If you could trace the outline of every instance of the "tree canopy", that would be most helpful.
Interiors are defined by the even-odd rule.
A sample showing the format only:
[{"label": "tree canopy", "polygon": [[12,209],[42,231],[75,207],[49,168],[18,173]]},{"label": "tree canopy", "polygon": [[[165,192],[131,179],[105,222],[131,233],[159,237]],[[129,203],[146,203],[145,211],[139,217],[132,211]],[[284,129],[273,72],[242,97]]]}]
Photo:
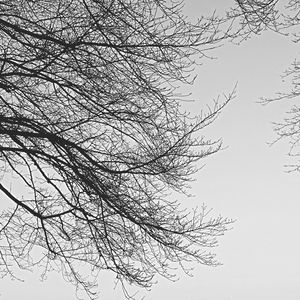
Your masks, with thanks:
[{"label": "tree canopy", "polygon": [[[229,36],[228,31],[218,30],[224,21],[214,16],[207,18],[201,17],[197,23],[190,23],[182,13],[182,4],[174,1],[148,0],[135,1],[129,0],[12,0],[0,2],[0,169],[2,198],[9,204],[1,210],[0,227],[0,273],[13,275],[14,266],[29,269],[37,264],[45,266],[45,272],[55,267],[70,281],[93,297],[98,272],[104,269],[113,271],[120,280],[142,287],[151,287],[155,273],[171,279],[169,264],[176,263],[182,266],[185,261],[196,261],[208,265],[216,265],[215,257],[204,249],[216,245],[218,236],[222,235],[231,221],[221,217],[210,220],[205,209],[191,213],[181,210],[178,202],[167,196],[168,191],[184,192],[191,177],[197,170],[195,162],[220,150],[221,143],[200,137],[199,132],[213,121],[223,107],[234,95],[230,95],[221,103],[216,103],[208,112],[195,117],[184,111],[180,104],[182,97],[177,91],[177,85],[193,83],[192,70],[207,51]],[[82,270],[88,266],[91,275],[86,277]]]}]

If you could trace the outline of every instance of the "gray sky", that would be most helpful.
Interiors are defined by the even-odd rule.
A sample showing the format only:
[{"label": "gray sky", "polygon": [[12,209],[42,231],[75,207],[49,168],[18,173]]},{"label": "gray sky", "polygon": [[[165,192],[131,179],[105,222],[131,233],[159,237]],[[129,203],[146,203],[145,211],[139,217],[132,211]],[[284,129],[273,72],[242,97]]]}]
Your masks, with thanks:
[{"label": "gray sky", "polygon": [[[287,155],[288,145],[283,142],[270,147],[266,144],[274,139],[271,121],[280,121],[292,103],[286,101],[264,106],[256,103],[260,96],[270,96],[284,88],[280,76],[298,54],[297,45],[290,43],[287,38],[271,33],[267,33],[251,39],[239,46],[226,45],[212,53],[219,59],[209,60],[197,70],[198,78],[193,88],[193,97],[200,99],[188,105],[194,111],[201,110],[205,105],[224,92],[229,92],[238,81],[237,98],[229,104],[214,124],[204,132],[209,137],[222,137],[227,148],[206,160],[206,166],[197,175],[191,192],[196,196],[185,201],[188,207],[199,206],[204,202],[218,214],[236,219],[233,229],[220,239],[220,245],[215,251],[223,265],[216,268],[212,268],[199,265],[195,267],[192,278],[178,272],[180,280],[173,283],[157,277],[158,282],[149,293],[140,292],[139,295],[146,295],[146,300],[172,299],[199,300],[248,300],[252,299],[293,300],[300,300],[300,240],[299,236],[300,220],[299,182],[300,174],[287,174],[283,165],[289,162]],[[0,299],[44,300],[53,299],[75,299],[73,287],[67,284],[56,274],[50,274],[47,282],[40,282],[36,273],[26,275],[24,283],[5,279],[0,282]],[[99,280],[100,299],[105,300],[122,299],[120,289],[113,290],[114,284],[107,273],[103,273]],[[210,3],[210,7],[220,5],[221,1],[206,1],[188,0],[187,13],[197,15],[203,13],[203,3]]]}]

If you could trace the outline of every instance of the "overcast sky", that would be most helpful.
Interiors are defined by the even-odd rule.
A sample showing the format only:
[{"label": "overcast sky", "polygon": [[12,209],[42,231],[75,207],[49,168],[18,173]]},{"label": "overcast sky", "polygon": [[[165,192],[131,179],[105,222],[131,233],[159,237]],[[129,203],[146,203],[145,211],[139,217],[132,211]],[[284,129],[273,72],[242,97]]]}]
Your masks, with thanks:
[{"label": "overcast sky", "polygon": [[[239,46],[228,44],[213,52],[216,59],[207,61],[197,70],[198,78],[193,88],[193,96],[199,100],[188,105],[193,111],[200,110],[220,94],[230,91],[237,81],[237,98],[227,106],[214,124],[204,132],[208,137],[223,138],[224,145],[229,147],[204,161],[206,165],[198,174],[191,190],[195,197],[186,201],[187,206],[200,206],[204,201],[217,214],[238,220],[232,225],[232,230],[220,239],[220,245],[215,251],[223,265],[217,268],[213,268],[199,265],[195,267],[192,279],[178,271],[180,280],[174,283],[158,278],[158,282],[149,293],[139,292],[141,296],[146,294],[146,300],[170,299],[175,300],[248,300],[252,299],[293,300],[300,300],[300,240],[299,236],[300,220],[299,182],[300,174],[286,172],[284,165],[290,161],[287,156],[288,144],[283,142],[270,147],[267,143],[275,138],[271,122],[281,120],[292,103],[280,102],[265,106],[257,103],[260,96],[271,96],[284,87],[280,76],[298,54],[297,46],[284,37],[271,33],[264,33],[245,42]],[[57,299],[75,300],[74,289],[56,274],[50,274],[46,282],[40,282],[36,273],[27,275],[24,283],[3,279],[0,283],[0,299],[44,300]],[[100,288],[100,300],[123,299],[120,289],[113,290],[114,284],[109,275],[103,273],[99,280]],[[211,1],[187,0],[186,12],[198,16],[211,7],[203,7],[203,3],[218,6],[222,1]]]}]

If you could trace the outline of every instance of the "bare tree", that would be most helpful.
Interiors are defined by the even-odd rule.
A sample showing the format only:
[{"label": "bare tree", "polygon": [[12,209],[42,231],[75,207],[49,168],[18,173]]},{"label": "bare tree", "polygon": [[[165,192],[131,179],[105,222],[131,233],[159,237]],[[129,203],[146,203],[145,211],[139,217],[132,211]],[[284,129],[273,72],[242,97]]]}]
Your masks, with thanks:
[{"label": "bare tree", "polygon": [[278,31],[282,28],[282,24],[279,12],[277,8],[279,4],[279,0],[269,0],[265,1],[259,0],[235,0],[235,5],[228,11],[227,16],[234,24],[237,24],[236,28],[237,32],[233,36],[234,40],[238,39],[242,41],[250,37],[254,34],[259,34],[264,31],[268,29],[269,30]]},{"label": "bare tree", "polygon": [[[271,30],[287,37],[297,43],[300,41],[300,33],[299,29],[300,21],[300,0],[271,0],[267,1],[249,0],[236,0],[236,6],[230,11],[229,15],[236,23],[238,19],[240,25],[239,33],[239,37],[249,37],[253,33],[257,34],[261,33],[265,30]],[[275,101],[290,100],[294,99],[295,103],[287,113],[286,118],[281,121],[274,122],[274,129],[277,137],[273,143],[286,138],[290,144],[290,148],[289,155],[297,158],[300,154],[300,107],[297,101],[300,95],[300,63],[298,59],[295,59],[294,63],[289,67],[283,75],[284,81],[292,88],[286,92],[276,91],[276,96],[266,97],[262,98],[262,104],[268,104]],[[288,166],[293,170],[300,171],[300,160]]]},{"label": "bare tree", "polygon": [[[13,275],[13,266],[30,270],[37,263],[45,267],[45,272],[54,267],[79,288],[83,288],[91,298],[94,294],[97,272],[104,269],[113,271],[122,282],[129,282],[141,287],[151,287],[155,273],[171,279],[169,263],[177,263],[182,266],[185,261],[197,261],[206,265],[216,265],[215,257],[204,249],[216,245],[218,236],[223,234],[231,220],[222,218],[210,219],[205,209],[189,214],[179,208],[179,204],[167,196],[168,191],[184,192],[191,177],[196,171],[196,162],[220,149],[222,143],[205,139],[195,134],[211,123],[233,95],[216,105],[206,114],[193,118],[181,108],[176,85],[193,83],[191,76],[195,60],[228,36],[228,31],[222,34],[218,29],[223,21],[215,17],[201,19],[195,24],[191,24],[182,13],[181,3],[153,0],[131,1],[123,0],[9,0],[0,2],[0,161],[2,197],[11,204],[0,213],[0,270],[2,275]],[[85,278],[82,265],[90,267],[91,275]]]}]

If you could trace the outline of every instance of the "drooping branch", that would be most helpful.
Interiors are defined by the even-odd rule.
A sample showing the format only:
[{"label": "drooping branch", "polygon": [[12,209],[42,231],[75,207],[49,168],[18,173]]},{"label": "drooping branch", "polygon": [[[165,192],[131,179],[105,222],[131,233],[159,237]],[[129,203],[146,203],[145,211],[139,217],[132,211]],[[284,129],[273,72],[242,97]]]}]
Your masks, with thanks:
[{"label": "drooping branch", "polygon": [[[223,234],[231,221],[225,218],[208,219],[205,209],[189,214],[167,196],[170,190],[184,192],[196,169],[196,162],[220,150],[221,142],[208,140],[199,136],[199,132],[214,121],[218,114],[234,95],[213,107],[205,116],[192,117],[182,109],[174,84],[193,84],[192,71],[196,61],[208,48],[212,49],[230,35],[218,27],[225,22],[214,16],[207,18],[203,17],[193,25],[181,12],[182,4],[157,0],[127,1],[78,0],[32,1],[13,0],[0,3],[0,83],[0,171],[3,178],[0,189],[5,198],[13,203],[13,208],[3,212],[0,224],[0,259],[6,268],[11,261],[25,268],[33,267],[31,253],[35,246],[44,250],[40,261],[45,267],[59,265],[66,278],[83,289],[92,297],[95,279],[92,275],[85,278],[80,267],[83,262],[97,272],[104,269],[113,271],[120,279],[141,287],[150,287],[156,274],[171,278],[169,264],[195,261],[209,265],[216,265],[215,257],[203,249],[217,245],[217,237]],[[12,188],[7,188],[10,173],[15,178]]]}]

